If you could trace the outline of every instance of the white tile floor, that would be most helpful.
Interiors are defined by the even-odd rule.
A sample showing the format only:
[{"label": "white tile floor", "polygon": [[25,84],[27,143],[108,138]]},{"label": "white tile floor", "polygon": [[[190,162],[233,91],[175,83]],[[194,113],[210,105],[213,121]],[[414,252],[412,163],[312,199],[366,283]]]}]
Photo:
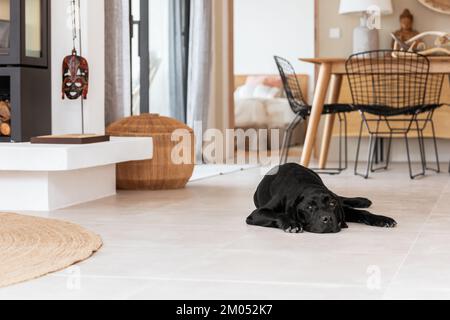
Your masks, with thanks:
[{"label": "white tile floor", "polygon": [[91,259],[74,268],[27,283],[0,290],[0,299],[31,299],[35,298],[78,299],[125,299],[331,299],[450,298],[450,180],[448,174],[431,175],[424,179],[410,182],[405,166],[396,165],[391,171],[375,175],[371,180],[366,181],[347,172],[340,176],[323,176],[328,185],[338,193],[348,196],[367,196],[375,202],[373,212],[393,216],[400,223],[397,229],[376,229],[359,225],[350,225],[350,229],[336,235],[289,235],[277,230],[255,228],[244,225],[245,218],[253,210],[252,195],[262,176],[260,168],[194,182],[185,190],[161,192],[123,192],[115,197],[43,215],[78,223],[100,234],[105,242],[104,248]]}]

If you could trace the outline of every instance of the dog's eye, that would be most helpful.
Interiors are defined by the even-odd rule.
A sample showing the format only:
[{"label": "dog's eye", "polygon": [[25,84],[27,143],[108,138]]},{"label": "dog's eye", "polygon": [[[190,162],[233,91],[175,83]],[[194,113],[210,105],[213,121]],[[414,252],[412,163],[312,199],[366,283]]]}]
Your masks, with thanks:
[{"label": "dog's eye", "polygon": [[310,207],[309,205],[307,209],[310,211],[311,211],[313,210],[313,206],[311,204]]},{"label": "dog's eye", "polygon": [[337,206],[337,202],[335,201],[331,201],[330,203],[330,207],[334,208],[335,207]]}]

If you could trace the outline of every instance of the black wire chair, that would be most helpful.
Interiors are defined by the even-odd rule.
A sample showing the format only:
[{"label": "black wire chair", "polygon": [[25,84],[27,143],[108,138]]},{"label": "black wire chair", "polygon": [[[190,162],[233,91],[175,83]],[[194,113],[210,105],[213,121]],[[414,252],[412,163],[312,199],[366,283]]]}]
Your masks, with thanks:
[{"label": "black wire chair", "polygon": [[[286,131],[280,160],[280,164],[285,164],[288,160],[290,147],[294,130],[311,115],[312,107],[306,103],[295,70],[289,61],[281,57],[275,56],[275,61],[282,79],[287,99],[292,110],[296,116]],[[320,169],[316,169],[317,173],[330,174],[339,174],[348,168],[348,152],[347,129],[347,120],[346,113],[355,111],[350,105],[340,104],[329,104],[324,106],[323,114],[337,114],[338,116],[340,130],[339,145],[339,164],[338,168]]]},{"label": "black wire chair", "polygon": [[[434,121],[434,117],[436,109],[444,105],[441,101],[443,87],[446,74],[429,74],[425,100],[425,106],[419,111],[420,115],[418,117],[416,125],[418,126],[420,134],[420,139],[419,137],[421,151],[423,156],[423,161],[425,170],[433,171],[437,173],[441,172],[438,146]],[[436,164],[436,168],[429,167],[428,162],[425,143],[425,132],[428,128],[430,126],[434,148]]]},{"label": "black wire chair", "polygon": [[[347,60],[346,67],[355,109],[361,110],[362,119],[355,166],[355,174],[368,179],[371,172],[389,169],[393,136],[398,135],[404,136],[408,160],[410,177],[413,179],[426,174],[425,152],[424,148],[423,131],[420,126],[419,116],[428,113],[425,123],[432,123],[432,114],[440,105],[436,103],[427,103],[426,97],[429,80],[430,62],[427,57],[414,53],[386,50],[380,50],[354,54]],[[418,136],[422,171],[416,174],[413,173],[409,136],[412,131],[416,131]],[[378,168],[374,168],[375,142],[378,138],[389,138],[388,149],[385,166]],[[368,130],[370,137],[367,168],[365,173],[359,173],[359,160],[364,124]]]}]

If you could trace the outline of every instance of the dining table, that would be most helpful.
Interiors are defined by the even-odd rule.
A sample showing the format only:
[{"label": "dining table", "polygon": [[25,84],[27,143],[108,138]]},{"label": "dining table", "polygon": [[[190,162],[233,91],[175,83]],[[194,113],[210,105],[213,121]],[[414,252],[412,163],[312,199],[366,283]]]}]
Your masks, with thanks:
[{"label": "dining table", "polygon": [[[316,141],[322,116],[326,117],[320,152],[319,165],[319,169],[325,169],[328,161],[330,144],[332,139],[334,126],[336,118],[336,114],[323,115],[323,111],[325,103],[335,104],[339,102],[342,87],[343,79],[346,75],[346,64],[347,58],[343,57],[321,57],[317,58],[300,58],[300,61],[312,64],[317,65],[319,69],[312,107],[311,114],[308,125],[305,143],[302,154],[301,165],[309,168]],[[450,57],[446,56],[438,56],[434,57],[429,57],[430,63],[430,74],[450,74]]]}]

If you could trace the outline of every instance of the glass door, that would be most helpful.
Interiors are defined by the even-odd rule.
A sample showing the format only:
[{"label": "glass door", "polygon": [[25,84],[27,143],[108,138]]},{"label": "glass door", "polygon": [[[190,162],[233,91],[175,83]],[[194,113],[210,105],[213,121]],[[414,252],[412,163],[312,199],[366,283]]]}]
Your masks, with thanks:
[{"label": "glass door", "polygon": [[[133,115],[137,115],[149,112],[149,75],[147,71],[150,68],[149,63],[149,37],[148,33],[149,27],[148,2],[139,0],[130,0],[130,9],[131,13],[130,18],[131,46],[131,63],[132,113]],[[148,88],[148,90],[143,90],[143,88]]]},{"label": "glass door", "polygon": [[170,116],[170,85],[169,68],[170,64],[169,43],[169,15],[170,1],[166,0],[130,0],[131,56],[132,84],[132,114],[137,115],[143,113],[156,113],[161,115]]},{"label": "glass door", "polygon": [[42,15],[42,11],[41,0],[25,0],[25,57],[40,58],[42,57],[42,21],[41,19]]},{"label": "glass door", "polygon": [[21,51],[22,63],[26,65],[41,66],[47,66],[48,62],[49,20],[48,22],[49,12],[49,0],[21,0],[22,8],[21,7],[22,12],[21,16],[23,20],[22,23],[21,41],[22,47]]},{"label": "glass door", "polygon": [[0,64],[48,67],[49,31],[49,0],[0,0]]},{"label": "glass door", "polygon": [[11,9],[10,0],[0,0],[0,55],[6,56],[10,54],[10,40],[11,20]]}]

